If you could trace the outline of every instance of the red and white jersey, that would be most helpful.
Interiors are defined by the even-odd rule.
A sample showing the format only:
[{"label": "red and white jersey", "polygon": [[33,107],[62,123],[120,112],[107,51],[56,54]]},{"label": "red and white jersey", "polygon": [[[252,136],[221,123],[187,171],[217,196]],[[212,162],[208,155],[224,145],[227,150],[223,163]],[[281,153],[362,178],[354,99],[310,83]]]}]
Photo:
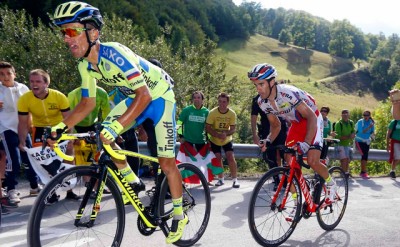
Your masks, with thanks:
[{"label": "red and white jersey", "polygon": [[304,119],[301,115],[295,108],[302,102],[306,103],[316,114],[318,117],[319,113],[314,98],[306,92],[300,89],[290,85],[280,84],[276,86],[277,90],[277,94],[274,100],[277,109],[273,108],[267,98],[266,101],[260,97],[258,99],[258,104],[261,110],[262,110],[267,114],[273,114],[277,116],[283,117],[286,121],[291,122],[299,122]]}]

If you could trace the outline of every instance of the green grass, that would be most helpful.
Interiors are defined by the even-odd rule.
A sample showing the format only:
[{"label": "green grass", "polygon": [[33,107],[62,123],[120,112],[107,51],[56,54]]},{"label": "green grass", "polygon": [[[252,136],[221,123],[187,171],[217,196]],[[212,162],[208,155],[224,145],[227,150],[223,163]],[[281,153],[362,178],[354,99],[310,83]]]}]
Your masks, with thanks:
[{"label": "green grass", "polygon": [[[272,64],[277,68],[279,81],[284,80],[310,93],[316,100],[319,107],[323,105],[331,107],[330,118],[336,121],[340,116],[341,109],[347,109],[351,110],[355,108],[367,109],[373,111],[378,104],[378,99],[367,90],[369,84],[365,81],[365,77],[359,76],[350,59],[346,59],[334,57],[328,54],[288,45],[287,47],[274,39],[259,35],[254,35],[247,42],[236,40],[221,43],[217,51],[217,55],[225,59],[227,63],[226,73],[228,79],[237,76],[241,82],[248,82],[247,73],[255,64],[266,62]],[[364,93],[360,98],[359,94],[360,90]]]}]

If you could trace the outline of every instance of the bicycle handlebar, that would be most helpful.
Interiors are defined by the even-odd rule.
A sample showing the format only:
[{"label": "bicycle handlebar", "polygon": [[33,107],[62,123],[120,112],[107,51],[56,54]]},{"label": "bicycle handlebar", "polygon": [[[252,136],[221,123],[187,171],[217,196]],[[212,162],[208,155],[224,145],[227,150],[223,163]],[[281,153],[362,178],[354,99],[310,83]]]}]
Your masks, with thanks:
[{"label": "bicycle handlebar", "polygon": [[[60,142],[66,140],[73,140],[91,138],[96,137],[98,138],[94,132],[92,133],[63,133],[53,146],[53,149],[57,155],[61,157],[63,159],[69,161],[73,161],[75,157],[66,154],[61,150],[58,144]],[[125,155],[118,153],[108,144],[107,144],[102,143],[103,147],[113,158],[120,160],[124,160],[126,157]],[[46,143],[51,134],[51,129],[49,128],[45,128],[43,136],[43,143],[44,143],[42,147],[44,149]]]}]

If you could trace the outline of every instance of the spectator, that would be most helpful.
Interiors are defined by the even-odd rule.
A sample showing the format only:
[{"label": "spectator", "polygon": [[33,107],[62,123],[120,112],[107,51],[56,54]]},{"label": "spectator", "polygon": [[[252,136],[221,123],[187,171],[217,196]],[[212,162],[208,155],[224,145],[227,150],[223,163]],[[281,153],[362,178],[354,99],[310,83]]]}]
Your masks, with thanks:
[{"label": "spectator", "polygon": [[[237,179],[237,164],[234,155],[233,149],[232,136],[235,132],[236,128],[236,113],[232,109],[228,108],[230,97],[227,93],[220,93],[218,96],[218,107],[216,107],[210,111],[206,121],[206,130],[210,135],[210,140],[211,148],[214,153],[216,157],[222,165],[222,159],[221,148],[223,148],[228,162],[231,174],[233,181],[232,188],[239,188],[240,186],[239,182]],[[219,180],[215,185],[218,186],[224,185],[224,177],[222,172],[219,176],[218,174]]]},{"label": "spectator", "polygon": [[10,208],[14,208],[19,206],[17,205],[19,204],[10,202],[9,199],[4,191],[2,187],[3,181],[5,177],[6,157],[6,153],[5,153],[3,144],[1,140],[1,135],[0,137],[0,179],[1,177],[0,186],[0,196],[1,214],[3,215],[8,214],[11,212],[7,209]]},{"label": "spectator", "polygon": [[387,142],[387,150],[390,154],[389,163],[391,163],[391,170],[389,175],[392,179],[396,179],[396,174],[395,172],[396,168],[400,161],[400,121],[398,120],[393,120],[389,123],[386,136]]},{"label": "spectator", "polygon": [[390,97],[392,104],[392,115],[395,120],[400,120],[400,90],[398,89],[394,89],[390,91],[389,90]]},{"label": "spectator", "polygon": [[[5,178],[6,176],[5,184],[7,188],[8,199],[10,204],[18,203],[21,201],[19,195],[21,194],[15,189],[18,183],[17,179],[20,173],[21,162],[28,166],[27,173],[27,177],[30,183],[31,188],[30,193],[31,196],[37,196],[41,188],[38,183],[38,178],[35,172],[32,168],[26,153],[22,152],[18,149],[19,142],[17,125],[18,123],[17,104],[18,100],[24,93],[29,91],[28,87],[21,83],[15,81],[16,74],[15,69],[9,62],[0,62],[0,79],[1,83],[0,88],[0,98],[3,100],[0,104],[0,131],[4,148],[8,159]],[[23,142],[30,146],[31,142],[30,136],[26,135]]]},{"label": "spectator", "polygon": [[213,186],[212,182],[214,175],[220,174],[223,170],[220,165],[213,165],[212,161],[215,156],[210,150],[210,145],[207,141],[207,137],[205,129],[206,121],[209,111],[206,107],[203,106],[204,94],[200,91],[196,91],[192,93],[192,98],[193,104],[184,108],[179,116],[177,124],[181,126],[178,130],[178,135],[180,138],[181,145],[177,157],[177,162],[182,162],[187,161],[186,157],[191,156],[190,160],[203,171],[206,178],[208,178],[208,185]]},{"label": "spectator", "polygon": [[338,156],[340,160],[341,167],[345,172],[346,178],[350,178],[349,168],[349,164],[352,158],[352,151],[351,149],[355,135],[354,122],[350,118],[350,113],[348,109],[344,109],[341,114],[341,118],[335,125],[334,131],[336,132],[336,136],[340,141],[336,149]]},{"label": "spectator", "polygon": [[[253,139],[253,143],[259,145],[260,140],[265,140],[268,136],[270,132],[270,124],[268,120],[267,115],[264,111],[262,111],[258,104],[258,100],[260,95],[255,96],[252,101],[251,120],[251,126]],[[286,122],[283,118],[279,117],[281,124],[281,128],[279,134],[270,147],[263,152],[263,158],[268,165],[270,169],[275,168],[273,167],[281,166],[284,156],[283,152],[276,149],[276,145],[284,145],[285,143],[288,128]],[[257,123],[258,114],[260,117],[260,124]]]},{"label": "spectator", "polygon": [[[24,151],[28,144],[25,141],[31,128],[30,121],[32,121],[32,132],[33,142],[32,146],[36,147],[42,145],[42,136],[46,127],[55,125],[69,114],[70,107],[67,97],[59,91],[49,88],[50,82],[50,77],[48,73],[41,69],[36,69],[29,72],[29,81],[31,90],[22,95],[18,102],[18,125],[19,147],[21,151]],[[67,193],[66,199],[77,200],[81,198],[70,190]],[[51,199],[51,203],[58,201],[58,197],[54,194],[54,197]],[[68,154],[72,154],[72,145],[69,146]],[[49,174],[53,176],[56,175],[53,171],[48,170]],[[49,166],[44,166],[45,170]]]},{"label": "spectator", "polygon": [[360,176],[364,179],[368,179],[370,178],[367,172],[368,152],[369,154],[370,144],[375,135],[374,132],[375,130],[374,125],[374,121],[371,116],[371,112],[367,110],[363,112],[363,118],[357,121],[355,129],[356,133],[355,140],[355,147],[361,155],[361,167]]},{"label": "spectator", "polygon": [[323,137],[326,138],[329,136],[335,137],[336,133],[333,130],[332,124],[328,117],[329,111],[330,113],[330,108],[327,106],[323,106],[322,108],[321,106],[320,112],[322,116],[324,125],[323,133]]},{"label": "spectator", "polygon": [[204,94],[200,91],[196,91],[192,93],[192,98],[193,104],[188,106],[184,108],[179,116],[178,121],[178,125],[182,125],[178,131],[179,138],[181,143],[185,142],[193,146],[197,150],[195,151],[200,151],[202,147],[206,144],[207,140],[206,141],[205,124],[206,120],[210,110],[203,106]]}]

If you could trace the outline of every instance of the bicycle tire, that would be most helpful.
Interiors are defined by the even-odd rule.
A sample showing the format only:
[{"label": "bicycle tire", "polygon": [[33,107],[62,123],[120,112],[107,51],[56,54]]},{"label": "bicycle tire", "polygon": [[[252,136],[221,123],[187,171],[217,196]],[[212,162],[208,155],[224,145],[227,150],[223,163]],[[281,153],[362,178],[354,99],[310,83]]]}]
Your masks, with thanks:
[{"label": "bicycle tire", "polygon": [[[277,203],[273,204],[272,199],[277,192],[275,190],[275,182],[276,180],[280,181],[284,179],[281,175],[288,174],[289,168],[283,167],[277,167],[270,170],[259,179],[255,186],[250,199],[248,213],[248,222],[251,233],[256,242],[263,246],[278,246],[285,242],[291,235],[295,229],[300,218],[302,202],[302,195],[297,177],[293,177],[292,183],[297,193],[297,199],[293,199],[289,190],[285,208],[282,210],[278,209],[285,193],[285,188],[282,186],[278,196]],[[291,213],[295,217],[288,217]],[[287,183],[287,181],[283,181],[283,184]]]},{"label": "bicycle tire", "polygon": [[[123,237],[125,224],[125,210],[120,191],[114,180],[107,178],[106,185],[112,194],[103,194],[100,204],[100,210],[97,214],[96,219],[93,226],[75,226],[74,223],[80,205],[84,198],[88,183],[88,178],[94,178],[97,184],[100,175],[95,171],[96,167],[90,166],[77,166],[64,171],[55,176],[43,189],[35,201],[31,210],[27,228],[28,246],[36,247],[43,246],[120,246]],[[84,211],[80,212],[85,223],[89,219],[92,209],[95,200],[89,198]],[[64,199],[65,195],[71,187],[74,193],[83,198],[79,200]],[[58,201],[50,205],[46,204],[50,198],[55,195],[59,197]],[[85,196],[90,197],[91,190]]]},{"label": "bicycle tire", "polygon": [[333,230],[340,222],[344,215],[346,209],[348,198],[348,180],[346,179],[344,171],[339,167],[332,167],[328,170],[330,174],[335,181],[337,186],[336,198],[340,198],[334,201],[331,205],[324,206],[323,202],[325,201],[326,189],[325,183],[321,191],[320,198],[322,199],[319,207],[316,212],[318,222],[321,228],[327,231]]},{"label": "bicycle tire", "polygon": [[[183,205],[184,213],[188,216],[189,221],[185,228],[182,238],[173,244],[177,246],[190,246],[196,243],[203,235],[207,227],[209,221],[211,209],[211,200],[210,191],[207,180],[199,168],[189,163],[182,163],[177,166],[183,178]],[[169,188],[167,178],[165,177],[161,185],[158,209],[158,216],[161,218],[170,216],[173,208],[172,201],[168,195]],[[167,222],[170,227],[172,220],[171,216]]]}]

